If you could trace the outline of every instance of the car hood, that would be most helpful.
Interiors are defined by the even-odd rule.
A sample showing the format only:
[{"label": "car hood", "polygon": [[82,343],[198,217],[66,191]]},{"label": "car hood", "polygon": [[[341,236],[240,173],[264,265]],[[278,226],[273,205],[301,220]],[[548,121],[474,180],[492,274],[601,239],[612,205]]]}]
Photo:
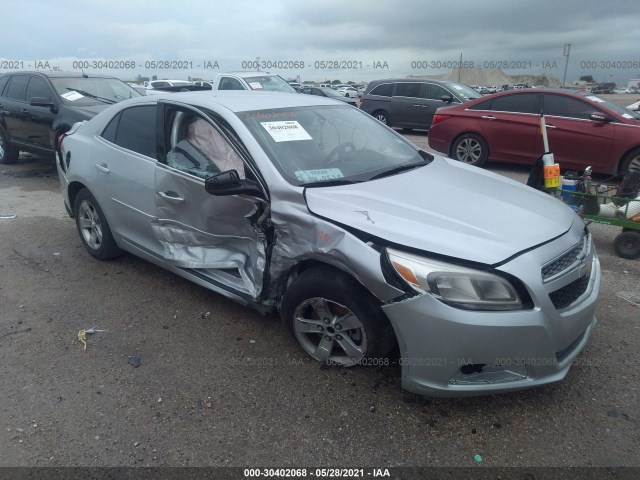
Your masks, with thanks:
[{"label": "car hood", "polygon": [[96,104],[94,105],[73,106],[73,110],[83,117],[83,118],[90,119],[107,108],[113,104]]},{"label": "car hood", "polygon": [[429,165],[385,178],[353,185],[307,188],[304,193],[310,212],[332,221],[367,233],[395,244],[460,259],[488,264],[496,264],[525,250],[564,234],[578,217],[573,211],[558,200],[517,182],[481,169],[438,157]]}]

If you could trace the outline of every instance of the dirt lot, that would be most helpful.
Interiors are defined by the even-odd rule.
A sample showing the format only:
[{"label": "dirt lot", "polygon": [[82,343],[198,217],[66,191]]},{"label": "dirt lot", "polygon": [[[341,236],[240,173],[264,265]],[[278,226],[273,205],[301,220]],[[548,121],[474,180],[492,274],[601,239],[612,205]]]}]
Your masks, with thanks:
[{"label": "dirt lot", "polygon": [[[433,399],[408,394],[400,389],[398,368],[324,369],[308,359],[276,319],[258,314],[130,255],[110,262],[97,262],[83,250],[73,221],[65,214],[53,162],[26,155],[17,165],[0,167],[0,217],[0,234],[0,466],[460,466],[476,466],[479,454],[484,466],[640,466],[640,372],[640,260],[630,261],[616,257],[611,245],[616,228],[596,225],[592,228],[603,268],[602,294],[598,309],[599,322],[590,342],[563,382],[529,391],[469,399]],[[490,165],[491,169],[523,181],[526,173],[520,169]],[[86,352],[76,338],[78,331],[94,327],[103,331],[89,336]],[[410,135],[416,143],[426,143],[425,135]]]}]

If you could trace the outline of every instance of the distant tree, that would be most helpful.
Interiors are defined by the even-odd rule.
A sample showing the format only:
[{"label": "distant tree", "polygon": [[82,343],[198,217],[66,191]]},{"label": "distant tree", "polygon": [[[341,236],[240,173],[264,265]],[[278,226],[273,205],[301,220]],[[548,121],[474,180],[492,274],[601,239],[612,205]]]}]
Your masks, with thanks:
[{"label": "distant tree", "polygon": [[590,83],[594,83],[594,80],[592,76],[590,75],[584,75],[579,78],[580,81],[584,81]]},{"label": "distant tree", "polygon": [[339,80],[334,80],[330,83],[333,84],[340,84],[343,83]]}]

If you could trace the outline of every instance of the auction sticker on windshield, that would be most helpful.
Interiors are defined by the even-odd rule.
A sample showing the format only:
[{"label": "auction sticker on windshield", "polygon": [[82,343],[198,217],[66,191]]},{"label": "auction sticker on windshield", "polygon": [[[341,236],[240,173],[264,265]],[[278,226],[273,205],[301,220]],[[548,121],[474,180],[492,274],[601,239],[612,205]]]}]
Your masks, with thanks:
[{"label": "auction sticker on windshield", "polygon": [[263,89],[263,85],[258,82],[250,82],[249,85],[250,85],[252,89]]},{"label": "auction sticker on windshield", "polygon": [[65,99],[70,101],[74,101],[85,97],[81,94],[75,91],[71,91],[61,95],[61,97]]},{"label": "auction sticker on windshield", "polygon": [[304,183],[317,182],[332,180],[337,179],[344,178],[344,176],[340,169],[336,168],[332,168],[328,169],[319,169],[313,170],[295,171],[295,175],[298,180]]},{"label": "auction sticker on windshield", "polygon": [[264,127],[275,142],[280,142],[304,140],[311,140],[312,138],[304,128],[296,121],[277,121],[275,122],[261,122],[261,125]]}]

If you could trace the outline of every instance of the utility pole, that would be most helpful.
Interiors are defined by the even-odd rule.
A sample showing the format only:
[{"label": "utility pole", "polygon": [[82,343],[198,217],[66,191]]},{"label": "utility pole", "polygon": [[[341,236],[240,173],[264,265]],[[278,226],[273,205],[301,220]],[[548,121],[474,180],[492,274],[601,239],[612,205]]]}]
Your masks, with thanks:
[{"label": "utility pole", "polygon": [[563,78],[562,84],[562,88],[565,88],[565,84],[568,65],[570,52],[571,44],[572,43],[568,43],[564,45],[563,57],[564,56],[566,56],[566,60]]},{"label": "utility pole", "polygon": [[461,52],[459,65],[458,82],[462,81],[461,80],[461,76],[462,62],[462,54]]}]

